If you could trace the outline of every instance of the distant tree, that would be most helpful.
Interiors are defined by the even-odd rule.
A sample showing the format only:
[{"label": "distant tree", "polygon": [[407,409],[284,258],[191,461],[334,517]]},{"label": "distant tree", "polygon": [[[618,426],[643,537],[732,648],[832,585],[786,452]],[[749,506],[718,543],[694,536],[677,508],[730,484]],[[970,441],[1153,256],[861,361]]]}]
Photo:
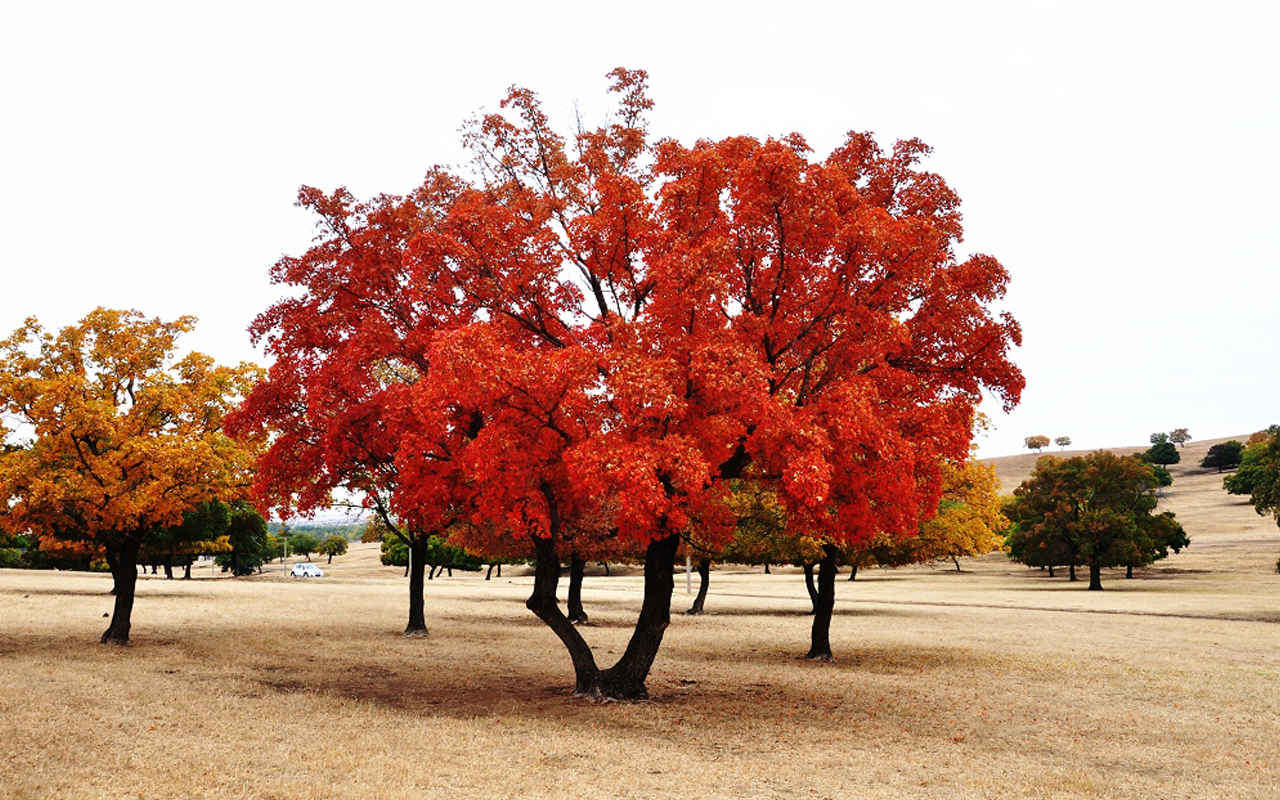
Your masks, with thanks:
[{"label": "distant tree", "polygon": [[1169,442],[1170,441],[1170,437],[1168,433],[1160,432],[1150,434],[1149,440],[1152,445],[1156,445]]},{"label": "distant tree", "polygon": [[380,518],[375,516],[370,518],[362,529],[359,539],[361,543],[383,542],[387,528]]},{"label": "distant tree", "polygon": [[1024,439],[1024,443],[1027,448],[1039,451],[1050,444],[1050,437],[1042,435],[1029,436]]},{"label": "distant tree", "polygon": [[328,557],[327,563],[332,563],[332,560],[335,555],[342,555],[346,553],[348,549],[348,540],[344,537],[336,535],[330,535],[320,543],[317,549],[319,553]]},{"label": "distant tree", "polygon": [[309,560],[312,553],[317,551],[320,545],[319,539],[307,533],[297,533],[288,536],[289,551],[293,553],[302,555],[304,559]]},{"label": "distant tree", "polygon": [[1067,436],[1059,436],[1054,439],[1054,443],[1062,449],[1065,449],[1065,447],[1070,446],[1072,442],[1071,437]]},{"label": "distant tree", "polygon": [[1241,462],[1244,448],[1244,444],[1237,440],[1231,440],[1227,442],[1216,444],[1210,447],[1205,457],[1201,462],[1200,466],[1204,468],[1217,468],[1218,472],[1238,466]]},{"label": "distant tree", "polygon": [[1017,547],[1011,547],[1011,557],[1028,559],[1024,563],[1044,563],[1046,559],[1067,559],[1068,565],[1087,564],[1090,570],[1090,590],[1101,590],[1101,567],[1141,565],[1166,556],[1170,548],[1177,552],[1189,542],[1171,513],[1153,515],[1156,502],[1153,492],[1157,482],[1153,468],[1134,457],[1122,457],[1106,451],[1097,451],[1086,456],[1064,459],[1048,456],[1039,459],[1031,476],[1015,490],[1015,498],[1004,511],[1017,525]]},{"label": "distant tree", "polygon": [[265,560],[270,557],[270,549],[268,539],[268,526],[265,519],[250,503],[243,501],[235,501],[230,504],[229,514],[228,537],[231,548],[230,552],[217,555],[215,559],[219,567],[230,570],[233,576],[249,575],[260,569]]},{"label": "distant tree", "polygon": [[1153,465],[1153,469],[1157,482],[1157,487],[1166,487],[1172,485],[1173,480],[1170,472],[1163,465]]},{"label": "distant tree", "polygon": [[1180,462],[1180,454],[1177,448],[1172,442],[1166,439],[1155,443],[1143,454],[1142,460],[1148,463],[1168,467],[1166,466]]},{"label": "distant tree", "polygon": [[1191,436],[1188,429],[1184,427],[1174,429],[1169,435],[1169,441],[1181,446],[1191,439]]},{"label": "distant tree", "polygon": [[[1258,442],[1246,449],[1240,468],[1235,475],[1228,478],[1227,482],[1244,474],[1238,482],[1241,487],[1247,483],[1252,503],[1258,514],[1272,514],[1280,526],[1280,426],[1272,426],[1268,431],[1268,439],[1264,442]],[[1228,490],[1232,492],[1232,487],[1228,485]]]}]

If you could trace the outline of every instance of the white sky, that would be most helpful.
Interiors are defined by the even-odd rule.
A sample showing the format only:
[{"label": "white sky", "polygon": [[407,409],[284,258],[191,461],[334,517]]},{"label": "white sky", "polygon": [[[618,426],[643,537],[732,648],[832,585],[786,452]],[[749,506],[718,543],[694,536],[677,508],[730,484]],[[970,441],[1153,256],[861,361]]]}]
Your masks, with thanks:
[{"label": "white sky", "polygon": [[298,185],[347,186],[360,195],[411,189],[430,163],[459,161],[458,124],[481,107],[492,108],[512,82],[538,90],[554,119],[569,125],[576,102],[592,123],[606,106],[604,73],[618,65],[648,69],[653,99],[652,133],[682,138],[801,133],[823,155],[850,129],[875,131],[883,142],[918,135],[937,151],[930,164],[962,195],[967,225],[966,250],[996,254],[1014,275],[1007,304],[1024,326],[1025,344],[1016,357],[1029,382],[1022,404],[1011,417],[995,413],[982,455],[1016,452],[1026,434],[1070,435],[1079,448],[1140,443],[1154,430],[1188,426],[1196,439],[1246,432],[1280,421],[1280,314],[1280,104],[1276,5],[1268,3],[770,3],[606,3],[334,4],[13,3],[0,18],[0,331],[9,332],[31,313],[51,328],[71,323],[99,304],[170,317],[194,312],[202,322],[188,343],[225,361],[257,358],[244,332],[249,321],[279,295],[266,276],[276,257],[305,249],[313,221],[292,203]]}]

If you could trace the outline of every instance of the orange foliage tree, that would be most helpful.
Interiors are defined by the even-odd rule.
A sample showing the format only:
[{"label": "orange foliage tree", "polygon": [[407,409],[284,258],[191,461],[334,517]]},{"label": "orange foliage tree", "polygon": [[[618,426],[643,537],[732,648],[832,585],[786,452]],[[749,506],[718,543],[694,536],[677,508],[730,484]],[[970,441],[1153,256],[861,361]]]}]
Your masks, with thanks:
[{"label": "orange foliage tree", "polygon": [[115,610],[102,642],[128,643],[139,552],[183,523],[185,516],[207,502],[233,499],[246,490],[254,455],[252,448],[232,441],[221,430],[223,416],[259,374],[255,366],[224,367],[199,352],[176,358],[177,339],[195,325],[192,316],[167,322],[134,312],[97,308],[78,323],[51,334],[32,318],[0,344],[0,402],[5,412],[20,421],[17,434],[30,430],[33,439],[0,455],[0,495],[10,502],[2,523],[12,531],[32,531],[43,539],[104,552],[115,581]]},{"label": "orange foliage tree", "polygon": [[[831,581],[838,547],[885,532],[906,534],[938,507],[942,461],[966,456],[974,410],[987,389],[1012,406],[1024,385],[1007,352],[1021,337],[1015,320],[991,308],[1003,295],[1007,273],[991,256],[958,257],[960,202],[942,179],[919,166],[929,148],[912,139],[883,151],[869,134],[852,133],[830,155],[816,160],[800,135],[764,140],[738,136],[688,145],[647,136],[645,73],[620,69],[610,73],[619,102],[613,122],[566,137],[555,130],[532,92],[513,88],[498,111],[477,119],[466,134],[478,171],[446,180],[435,171],[415,196],[376,200],[391,209],[413,204],[393,237],[377,235],[377,252],[360,256],[369,218],[348,226],[349,209],[365,209],[342,193],[331,195],[319,271],[286,258],[277,274],[318,294],[277,306],[255,328],[270,344],[298,338],[300,346],[276,350],[278,406],[262,417],[275,426],[288,415],[344,416],[371,431],[378,462],[395,470],[390,502],[400,515],[435,527],[465,516],[472,534],[533,546],[536,586],[526,605],[555,632],[570,653],[578,692],[617,698],[639,698],[669,622],[673,563],[681,541],[695,531],[701,546],[715,551],[733,535],[728,482],[746,478],[775,493],[788,518],[788,533],[824,543],[823,581]],[[641,612],[621,659],[605,668],[555,602],[561,556],[592,544],[643,554],[645,578]],[[363,457],[332,458],[360,448],[325,423],[300,430],[264,467],[290,489],[308,482],[280,462],[298,455],[346,480],[365,474]],[[322,370],[363,372],[371,357],[409,365],[416,378],[372,403],[313,381]],[[343,366],[329,355],[348,345],[357,358]]]}]

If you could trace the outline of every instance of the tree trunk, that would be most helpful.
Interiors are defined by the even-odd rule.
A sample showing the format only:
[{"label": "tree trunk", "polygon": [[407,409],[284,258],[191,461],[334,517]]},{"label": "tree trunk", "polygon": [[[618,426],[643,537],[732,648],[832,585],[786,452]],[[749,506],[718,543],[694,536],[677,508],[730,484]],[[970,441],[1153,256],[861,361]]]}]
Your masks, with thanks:
[{"label": "tree trunk", "polygon": [[165,577],[168,580],[173,580],[173,575],[172,566],[170,560],[166,559],[163,565]]},{"label": "tree trunk", "polygon": [[427,574],[427,580],[433,580],[435,576],[437,569],[437,565],[432,564]]},{"label": "tree trunk", "polygon": [[485,577],[486,581],[490,580],[492,575],[495,564],[491,562],[488,566]]},{"label": "tree trunk", "polygon": [[[501,563],[497,563],[496,577],[501,578],[501,573],[502,567]],[[606,570],[606,574],[607,576],[607,572]]]},{"label": "tree trunk", "polygon": [[699,590],[691,607],[686,613],[690,615],[695,615],[703,613],[705,600],[708,591],[709,583],[709,571],[711,560],[707,558],[702,558],[698,564],[698,572],[700,579]]},{"label": "tree trunk", "polygon": [[404,570],[404,577],[408,577],[410,570],[410,564],[406,563]]},{"label": "tree trunk", "polygon": [[1102,590],[1102,586],[1100,578],[1100,564],[1096,561],[1090,563],[1090,581],[1088,589],[1091,590]]},{"label": "tree trunk", "polygon": [[767,562],[765,562],[764,567],[764,573],[767,574],[771,574],[770,568],[770,564]]},{"label": "tree trunk", "polygon": [[118,560],[112,550],[107,549],[105,555],[106,560],[113,578],[113,585],[110,594],[114,596],[117,592],[116,584]]},{"label": "tree trunk", "polygon": [[832,545],[823,545],[824,556],[820,563],[818,580],[817,595],[814,605],[814,619],[811,631],[811,647],[805,658],[827,661],[833,660],[829,638],[829,629],[834,607],[834,589],[837,549]]},{"label": "tree trunk", "polygon": [[957,572],[962,572],[956,556],[952,555],[951,558]]},{"label": "tree trunk", "polygon": [[137,577],[137,558],[139,547],[136,542],[127,541],[117,549],[112,573],[115,586],[115,598],[113,611],[108,628],[103,632],[100,641],[105,644],[128,645],[131,626],[131,613],[134,600]]},{"label": "tree trunk", "polygon": [[1126,565],[1126,576],[1125,574],[1126,579],[1133,579],[1133,565],[1129,564],[1131,565]]},{"label": "tree trunk", "polygon": [[585,561],[575,552],[571,554],[569,575],[570,579],[567,603],[568,612],[567,619],[575,624],[588,623],[588,616],[583,609],[581,599],[581,592],[585,565]]},{"label": "tree trunk", "polygon": [[642,608],[629,643],[623,655],[614,666],[600,672],[599,678],[600,690],[604,696],[617,699],[644,699],[648,697],[645,682],[661,644],[664,633],[670,622],[670,607],[674,585],[673,570],[680,539],[678,535],[672,534],[663,538],[652,540],[646,549]]},{"label": "tree trunk", "polygon": [[[606,577],[609,577],[611,573],[607,561],[603,561],[599,563],[603,569]],[[500,576],[500,569],[499,571],[499,578]]]},{"label": "tree trunk", "polygon": [[1055,577],[1055,565],[1048,565],[1048,574],[1050,578]]},{"label": "tree trunk", "polygon": [[599,672],[590,649],[577,629],[561,611],[556,596],[560,567],[554,539],[535,537],[535,581],[533,590],[525,606],[551,628],[569,652],[575,673],[575,694],[599,696]]},{"label": "tree trunk", "polygon": [[817,613],[819,598],[817,589],[815,588],[813,571],[814,565],[810,563],[803,563],[803,568],[806,587],[811,603],[811,614]]},{"label": "tree trunk", "polygon": [[1069,565],[1069,581],[1077,581],[1078,579],[1076,575],[1075,563]]},{"label": "tree trunk", "polygon": [[410,561],[408,565],[409,581],[409,616],[407,625],[404,631],[404,636],[426,636],[428,632],[425,624],[424,605],[424,577],[427,546],[426,537],[414,535],[409,544]]},{"label": "tree trunk", "polygon": [[851,583],[855,580],[858,570],[858,565],[854,564],[850,566],[850,574],[848,579]]},{"label": "tree trunk", "polygon": [[333,552],[329,552],[328,557],[327,564],[331,565],[333,556]]},{"label": "tree trunk", "polygon": [[184,569],[183,580],[189,580],[191,577],[191,571],[192,563],[189,559],[184,565]]}]

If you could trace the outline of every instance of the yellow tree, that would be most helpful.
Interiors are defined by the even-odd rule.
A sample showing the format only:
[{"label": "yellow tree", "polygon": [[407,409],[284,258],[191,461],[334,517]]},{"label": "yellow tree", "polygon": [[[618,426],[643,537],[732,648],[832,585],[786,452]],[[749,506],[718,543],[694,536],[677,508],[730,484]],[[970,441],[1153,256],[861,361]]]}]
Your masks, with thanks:
[{"label": "yellow tree", "polygon": [[221,430],[222,418],[260,374],[255,366],[224,367],[200,352],[176,357],[177,338],[192,329],[195,319],[187,316],[173,321],[145,318],[140,312],[98,309],[54,335],[32,317],[0,344],[0,410],[17,423],[0,455],[0,494],[9,506],[1,524],[14,531],[30,531],[43,539],[75,543],[104,552],[116,583],[114,612],[102,642],[128,643],[138,556],[203,503],[232,500],[245,492],[256,444],[231,441]]},{"label": "yellow tree", "polygon": [[970,460],[962,463],[945,462],[943,468],[943,493],[936,516],[921,523],[918,536],[910,540],[916,561],[951,559],[959,572],[958,557],[985,555],[1002,547],[1005,533],[1010,523],[1001,512],[1000,483],[993,466]]}]

